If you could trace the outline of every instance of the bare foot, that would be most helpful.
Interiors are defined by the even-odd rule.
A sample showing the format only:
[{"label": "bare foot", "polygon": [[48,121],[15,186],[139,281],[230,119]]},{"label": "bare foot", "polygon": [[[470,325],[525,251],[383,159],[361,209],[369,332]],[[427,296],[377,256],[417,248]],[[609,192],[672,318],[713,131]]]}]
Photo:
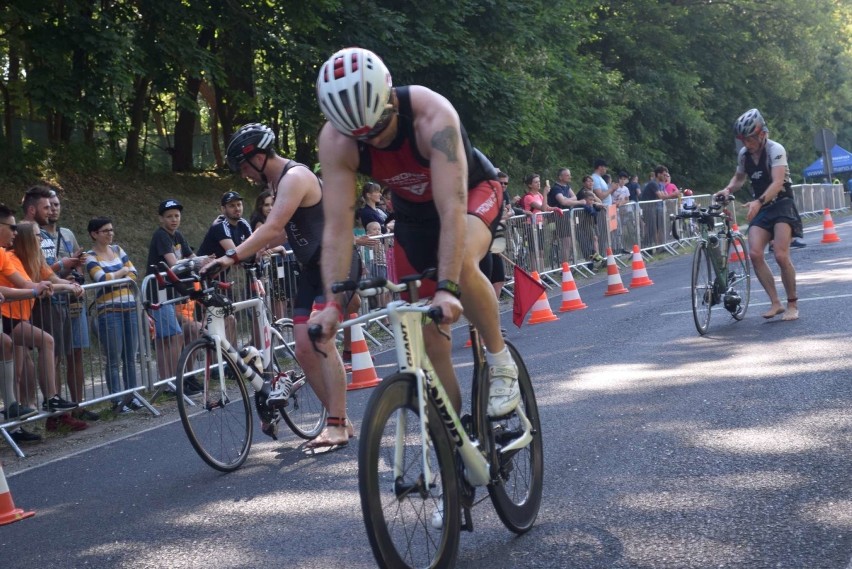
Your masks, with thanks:
[{"label": "bare foot", "polygon": [[799,314],[798,310],[797,305],[788,303],[788,306],[783,315],[781,319],[783,321],[790,321],[799,319]]},{"label": "bare foot", "polygon": [[780,303],[776,305],[772,305],[768,311],[762,315],[764,319],[769,319],[774,317],[785,312],[784,307]]},{"label": "bare foot", "polygon": [[318,437],[304,444],[306,449],[314,449],[343,446],[347,445],[349,441],[348,427],[338,426],[327,426]]}]

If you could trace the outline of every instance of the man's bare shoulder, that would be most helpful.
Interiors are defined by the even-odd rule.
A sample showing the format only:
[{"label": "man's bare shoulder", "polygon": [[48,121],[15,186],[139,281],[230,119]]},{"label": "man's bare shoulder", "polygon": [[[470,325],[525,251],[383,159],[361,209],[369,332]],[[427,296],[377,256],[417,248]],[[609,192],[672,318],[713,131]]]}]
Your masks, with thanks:
[{"label": "man's bare shoulder", "polygon": [[327,122],[321,130],[318,139],[318,155],[324,169],[332,165],[345,165],[354,170],[357,165],[357,158],[358,154],[357,147],[355,140],[338,131],[330,122]]},{"label": "man's bare shoulder", "polygon": [[445,97],[434,91],[426,87],[415,85],[409,87],[412,109],[415,116],[415,123],[423,122],[429,125],[444,124],[448,121],[454,122],[458,122],[458,115],[452,104]]}]

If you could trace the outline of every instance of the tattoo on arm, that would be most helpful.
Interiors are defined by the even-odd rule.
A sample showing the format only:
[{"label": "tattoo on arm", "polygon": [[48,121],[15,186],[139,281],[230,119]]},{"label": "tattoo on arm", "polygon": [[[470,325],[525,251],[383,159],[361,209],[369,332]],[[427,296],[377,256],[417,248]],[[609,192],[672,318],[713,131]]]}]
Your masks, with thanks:
[{"label": "tattoo on arm", "polygon": [[457,153],[457,149],[459,137],[459,130],[451,126],[447,126],[442,130],[434,134],[431,140],[431,144],[433,148],[446,154],[449,162],[455,162],[458,160]]}]

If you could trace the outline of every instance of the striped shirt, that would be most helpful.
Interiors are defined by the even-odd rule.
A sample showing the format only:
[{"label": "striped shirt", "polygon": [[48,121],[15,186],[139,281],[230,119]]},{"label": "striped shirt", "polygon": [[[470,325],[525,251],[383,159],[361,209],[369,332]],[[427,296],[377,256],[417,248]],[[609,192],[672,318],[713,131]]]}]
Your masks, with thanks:
[{"label": "striped shirt", "polygon": [[[137,271],[124,250],[119,245],[110,245],[114,258],[109,260],[99,257],[95,251],[91,250],[87,252],[86,263],[86,268],[93,282],[104,282],[116,279],[115,273],[125,267],[132,271],[123,278],[137,279]],[[136,300],[132,288],[127,283],[112,287],[106,287],[98,289],[96,300],[98,310],[123,310],[135,308]]]}]

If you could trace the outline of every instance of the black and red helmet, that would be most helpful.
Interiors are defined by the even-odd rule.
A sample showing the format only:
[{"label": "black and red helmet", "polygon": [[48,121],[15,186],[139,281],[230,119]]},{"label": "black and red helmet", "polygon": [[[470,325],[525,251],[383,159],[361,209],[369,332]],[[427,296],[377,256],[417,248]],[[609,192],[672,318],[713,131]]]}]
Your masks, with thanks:
[{"label": "black and red helmet", "polygon": [[250,123],[243,126],[232,136],[228,145],[226,155],[228,165],[231,171],[238,172],[242,163],[258,153],[263,153],[268,155],[272,152],[275,141],[275,134],[270,128],[260,123]]}]

